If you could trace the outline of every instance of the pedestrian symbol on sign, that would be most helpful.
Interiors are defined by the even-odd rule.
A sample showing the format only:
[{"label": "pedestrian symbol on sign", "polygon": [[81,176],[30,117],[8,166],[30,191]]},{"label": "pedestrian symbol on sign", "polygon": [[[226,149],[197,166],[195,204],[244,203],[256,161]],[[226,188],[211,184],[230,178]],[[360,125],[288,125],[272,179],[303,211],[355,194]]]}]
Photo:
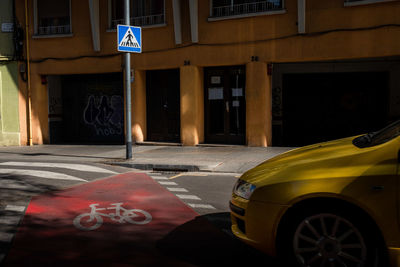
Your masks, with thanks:
[{"label": "pedestrian symbol on sign", "polygon": [[126,33],[120,43],[119,46],[130,47],[140,48],[140,46],[132,32],[132,31],[129,27]]},{"label": "pedestrian symbol on sign", "polygon": [[139,27],[128,26],[122,25],[118,25],[117,32],[118,30],[118,51],[130,52],[134,52],[141,53],[141,28]]}]

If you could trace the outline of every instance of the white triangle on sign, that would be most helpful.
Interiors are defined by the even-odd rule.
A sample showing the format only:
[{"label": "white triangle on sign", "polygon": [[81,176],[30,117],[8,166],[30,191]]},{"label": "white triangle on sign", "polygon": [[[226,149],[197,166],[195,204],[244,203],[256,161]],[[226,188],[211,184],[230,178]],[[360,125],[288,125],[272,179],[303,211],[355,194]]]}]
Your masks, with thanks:
[{"label": "white triangle on sign", "polygon": [[141,48],[140,45],[134,35],[131,29],[129,27],[124,36],[119,44],[119,46],[124,47],[137,48]]}]

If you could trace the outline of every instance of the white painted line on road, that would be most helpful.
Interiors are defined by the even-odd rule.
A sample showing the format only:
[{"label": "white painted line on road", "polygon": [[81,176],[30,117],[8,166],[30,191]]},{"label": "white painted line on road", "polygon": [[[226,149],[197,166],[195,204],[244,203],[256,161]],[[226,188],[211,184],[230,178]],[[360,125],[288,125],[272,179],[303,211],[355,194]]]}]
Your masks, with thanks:
[{"label": "white painted line on road", "polygon": [[194,195],[186,195],[176,194],[176,196],[182,199],[198,200],[202,200],[200,198]]},{"label": "white painted line on road", "polygon": [[166,177],[160,176],[157,176],[153,177],[152,175],[152,178],[156,180],[170,180]]},{"label": "white painted line on road", "polygon": [[164,185],[178,185],[174,182],[168,182],[164,181],[166,182],[162,181],[159,181],[159,184]]},{"label": "white painted line on road", "polygon": [[6,180],[0,179],[0,188],[3,189],[13,189],[13,190],[17,189],[22,190],[34,189],[35,187],[32,185],[30,185],[20,184],[20,181]]},{"label": "white painted line on road", "polygon": [[9,243],[12,241],[14,234],[1,232],[0,235],[0,242]]},{"label": "white painted line on road", "polygon": [[172,192],[188,192],[188,190],[184,188],[177,188],[167,187],[168,190]]},{"label": "white painted line on road", "polygon": [[4,216],[0,217],[0,225],[17,225],[20,219],[20,217],[23,215],[18,215],[20,216]]},{"label": "white painted line on road", "polygon": [[25,206],[8,205],[7,205],[5,209],[7,211],[23,212],[25,211]]},{"label": "white painted line on road", "polygon": [[193,208],[197,208],[210,209],[217,209],[211,205],[205,204],[198,204],[188,203],[189,206]]},{"label": "white painted line on road", "polygon": [[60,168],[88,172],[107,173],[112,174],[116,174],[118,173],[109,170],[93,166],[81,164],[77,164],[57,163],[53,163],[33,162],[2,162],[0,165],[9,166],[33,167],[39,167]]},{"label": "white painted line on road", "polygon": [[32,176],[47,179],[61,180],[80,181],[88,182],[89,181],[83,179],[68,175],[54,172],[46,171],[31,170],[19,169],[0,169],[0,174],[5,174],[12,175],[10,174],[17,175],[21,175]]}]

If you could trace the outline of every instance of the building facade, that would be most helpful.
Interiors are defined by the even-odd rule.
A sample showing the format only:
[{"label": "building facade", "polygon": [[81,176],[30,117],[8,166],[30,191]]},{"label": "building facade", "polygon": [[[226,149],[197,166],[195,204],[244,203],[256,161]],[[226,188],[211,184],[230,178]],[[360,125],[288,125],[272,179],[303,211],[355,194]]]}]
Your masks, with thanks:
[{"label": "building facade", "polygon": [[[142,53],[131,55],[132,81],[132,135],[135,142],[155,141],[180,143],[184,145],[211,144],[231,144],[255,146],[297,146],[373,131],[400,117],[400,1],[378,0],[207,0],[131,0],[131,25],[142,26]],[[123,54],[117,52],[116,25],[123,24],[123,0],[58,0],[15,0],[18,20],[28,25],[29,38],[24,41],[29,48],[29,60],[20,64],[19,71],[29,64],[29,82],[19,78],[20,99],[19,104],[21,144],[31,138],[35,144],[52,143],[124,143],[124,67]]]},{"label": "building facade", "polygon": [[16,51],[15,40],[16,34],[14,25],[15,23],[13,1],[11,0],[5,0],[0,2],[0,24],[1,28],[0,33],[0,146],[9,145],[20,145],[19,108],[18,68],[18,51]]}]

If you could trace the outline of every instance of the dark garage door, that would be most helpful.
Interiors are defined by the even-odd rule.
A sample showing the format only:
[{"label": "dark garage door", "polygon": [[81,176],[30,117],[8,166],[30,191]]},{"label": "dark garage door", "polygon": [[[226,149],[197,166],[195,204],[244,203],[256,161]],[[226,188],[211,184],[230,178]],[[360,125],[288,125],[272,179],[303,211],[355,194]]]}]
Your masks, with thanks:
[{"label": "dark garage door", "polygon": [[388,88],[389,75],[385,72],[361,72],[359,73],[321,73],[299,74],[283,74],[282,98],[283,106],[282,130],[280,144],[273,145],[300,146],[364,133],[377,130],[387,124]]},{"label": "dark garage door", "polygon": [[110,74],[78,75],[67,75],[61,77],[63,110],[62,119],[62,137],[57,139],[65,143],[124,144],[124,121],[123,80],[122,73],[112,73]]}]

